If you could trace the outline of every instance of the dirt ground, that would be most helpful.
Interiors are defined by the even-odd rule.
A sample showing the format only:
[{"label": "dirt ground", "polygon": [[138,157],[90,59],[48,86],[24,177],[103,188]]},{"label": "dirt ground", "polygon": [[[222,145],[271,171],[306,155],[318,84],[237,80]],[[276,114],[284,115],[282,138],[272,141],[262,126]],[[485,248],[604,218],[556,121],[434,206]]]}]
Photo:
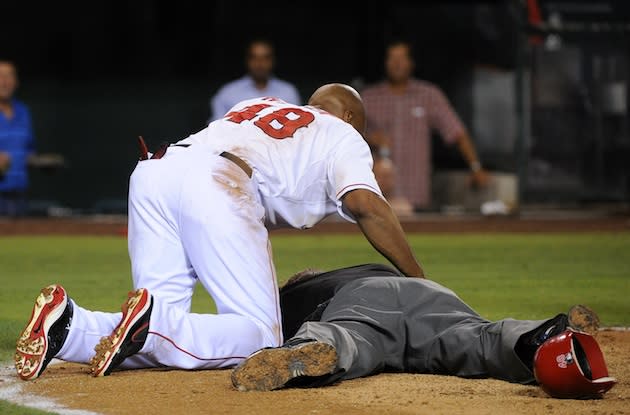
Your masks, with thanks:
[{"label": "dirt ground", "polygon": [[230,385],[230,370],[210,371],[194,371],[142,370],[114,372],[110,377],[93,378],[88,375],[87,367],[74,364],[63,364],[51,366],[43,377],[33,382],[22,384],[26,393],[46,396],[69,408],[89,410],[104,414],[121,415],[142,413],[159,414],[275,414],[327,414],[331,413],[358,414],[488,414],[493,413],[529,414],[630,414],[630,331],[603,331],[597,335],[607,360],[610,374],[620,381],[602,400],[560,400],[549,398],[539,387],[517,385],[495,380],[471,380],[444,376],[401,374],[384,374],[340,383],[325,388],[283,390],[271,392],[238,392]]}]

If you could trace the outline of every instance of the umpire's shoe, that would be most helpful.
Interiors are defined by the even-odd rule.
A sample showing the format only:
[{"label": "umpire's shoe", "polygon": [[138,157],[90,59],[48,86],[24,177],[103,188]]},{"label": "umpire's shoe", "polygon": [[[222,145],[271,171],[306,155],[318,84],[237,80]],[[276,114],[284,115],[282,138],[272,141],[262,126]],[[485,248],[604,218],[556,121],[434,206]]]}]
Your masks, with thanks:
[{"label": "umpire's shoe", "polygon": [[593,310],[586,306],[582,305],[574,305],[569,310],[567,314],[559,314],[555,317],[547,321],[535,329],[520,336],[515,347],[515,351],[521,360],[531,369],[533,368],[533,358],[538,348],[549,339],[563,332],[568,328],[594,335],[598,331],[600,324],[600,320],[597,314]]},{"label": "umpire's shoe", "polygon": [[49,363],[60,351],[67,337],[73,314],[73,306],[66,293],[65,289],[60,285],[51,285],[42,289],[35,302],[30,319],[17,341],[15,357],[15,366],[19,377],[24,380],[30,380],[35,379],[43,373]]},{"label": "umpire's shoe", "polygon": [[149,322],[153,304],[153,300],[147,289],[142,288],[129,293],[127,301],[122,306],[122,320],[109,336],[103,337],[95,349],[96,355],[90,360],[91,374],[96,377],[109,375],[113,369],[117,368],[126,358],[136,353],[144,346],[149,330]]},{"label": "umpire's shoe", "polygon": [[285,343],[282,347],[262,349],[252,355],[234,369],[231,376],[233,385],[240,391],[269,391],[285,387],[290,380],[304,378],[315,378],[335,373],[337,363],[337,354],[335,348],[330,344],[312,340],[294,339]]}]

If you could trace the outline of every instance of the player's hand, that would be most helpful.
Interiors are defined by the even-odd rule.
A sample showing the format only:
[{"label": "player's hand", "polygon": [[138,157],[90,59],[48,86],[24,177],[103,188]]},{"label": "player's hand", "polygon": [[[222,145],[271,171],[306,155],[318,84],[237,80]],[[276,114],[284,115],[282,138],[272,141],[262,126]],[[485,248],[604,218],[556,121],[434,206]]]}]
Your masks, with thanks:
[{"label": "player's hand", "polygon": [[9,168],[11,164],[11,159],[9,154],[5,152],[0,152],[0,176],[4,175],[4,174]]},{"label": "player's hand", "polygon": [[480,169],[470,174],[472,175],[469,178],[469,185],[475,188],[481,188],[486,186],[489,182],[491,178],[490,174],[484,169]]}]

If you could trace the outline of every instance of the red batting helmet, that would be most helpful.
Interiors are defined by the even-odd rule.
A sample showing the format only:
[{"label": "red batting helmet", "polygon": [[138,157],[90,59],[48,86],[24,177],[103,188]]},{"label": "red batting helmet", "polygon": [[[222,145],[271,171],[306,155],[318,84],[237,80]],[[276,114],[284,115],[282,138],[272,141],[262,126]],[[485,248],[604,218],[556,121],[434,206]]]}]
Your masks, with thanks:
[{"label": "red batting helmet", "polygon": [[571,330],[567,330],[562,333],[551,338],[538,348],[534,358],[534,374],[541,387],[546,393],[555,398],[578,399],[599,398],[616,384],[616,379],[609,376],[602,352],[595,339],[589,334]]}]

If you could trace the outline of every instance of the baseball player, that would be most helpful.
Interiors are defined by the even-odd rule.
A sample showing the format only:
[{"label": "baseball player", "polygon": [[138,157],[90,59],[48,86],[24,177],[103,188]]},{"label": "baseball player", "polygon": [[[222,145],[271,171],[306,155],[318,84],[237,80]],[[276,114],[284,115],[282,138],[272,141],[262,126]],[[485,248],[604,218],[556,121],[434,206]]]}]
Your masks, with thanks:
[{"label": "baseball player", "polygon": [[539,347],[547,340],[571,327],[578,330],[592,332],[598,329],[599,318],[586,306],[575,306],[566,314],[560,314],[550,320],[528,321],[508,319],[492,322],[481,317],[450,290],[433,281],[405,277],[397,271],[384,265],[369,264],[322,273],[306,273],[292,278],[280,291],[285,337],[289,339],[281,348],[262,349],[240,364],[232,373],[233,385],[240,390],[271,390],[289,386],[318,386],[386,371],[453,375],[472,378],[489,377],[526,384],[534,381],[533,368],[534,356]]},{"label": "baseball player", "polygon": [[[364,108],[359,94],[347,85],[329,84],[318,89],[310,98],[308,106],[295,106],[273,98],[252,99],[239,103],[221,119],[199,132],[168,147],[164,146],[149,158],[146,149],[130,179],[128,241],[134,289],[118,314],[89,311],[70,300],[61,284],[43,288],[36,301],[31,318],[18,340],[15,358],[17,372],[22,379],[37,379],[53,356],[68,361],[90,363],[93,376],[107,375],[116,367],[132,368],[162,366],[186,369],[206,369],[234,366],[259,348],[281,345],[283,341],[276,279],[267,228],[280,226],[308,229],[335,211],[350,221],[356,221],[370,243],[408,277],[423,277],[423,272],[409,247],[399,222],[382,196],[373,174],[370,150],[362,136],[365,126]],[[217,303],[217,315],[190,314],[192,292],[198,280]]]}]

